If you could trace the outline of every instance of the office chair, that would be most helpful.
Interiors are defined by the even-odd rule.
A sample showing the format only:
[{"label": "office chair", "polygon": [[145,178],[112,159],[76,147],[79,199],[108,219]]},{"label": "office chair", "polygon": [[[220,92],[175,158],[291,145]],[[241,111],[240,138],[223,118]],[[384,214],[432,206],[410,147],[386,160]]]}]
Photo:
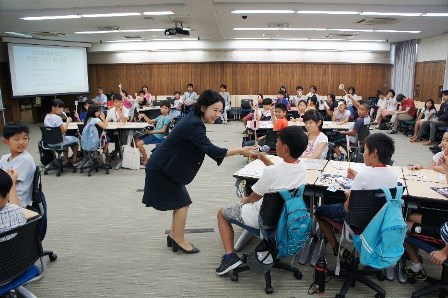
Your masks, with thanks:
[{"label": "office chair", "polygon": [[[44,193],[42,192],[41,171],[41,167],[37,166],[33,177],[32,202],[32,208],[40,214],[39,225],[39,237],[40,241],[43,241],[45,237],[47,229],[47,205]],[[49,256],[50,261],[54,261],[57,259],[57,255],[53,251],[43,251],[41,256]]]},{"label": "office chair", "polygon": [[[346,214],[345,222],[350,226],[356,235],[361,234],[364,229],[375,215],[382,208],[386,201],[385,194],[380,188],[379,190],[352,190],[350,194],[349,210]],[[344,283],[339,293],[335,297],[343,298],[351,287],[355,286],[355,282],[359,282],[374,290],[376,293],[375,298],[385,297],[386,293],[385,290],[371,280],[366,277],[369,275],[376,274],[378,279],[383,280],[385,277],[382,269],[368,269],[358,270],[359,260],[358,254],[354,248],[347,259],[346,269],[339,275],[345,277]],[[321,217],[320,219],[330,224],[336,230],[340,232],[343,230],[343,225],[326,217]],[[393,198],[396,193],[396,189],[390,189]]]},{"label": "office chair", "polygon": [[364,161],[363,155],[364,149],[364,141],[370,133],[369,129],[370,125],[368,124],[366,125],[362,125],[358,132],[358,139],[356,144],[350,144],[350,152],[351,150],[350,159],[351,161],[359,163],[363,163]]},{"label": "office chair", "polygon": [[53,152],[56,158],[44,168],[44,174],[47,175],[49,171],[53,170],[57,170],[56,176],[60,176],[63,172],[64,168],[72,169],[73,173],[76,173],[77,168],[71,165],[63,165],[62,158],[62,152],[72,145],[62,145],[63,141],[63,135],[61,129],[58,127],[49,127],[41,126],[40,128],[42,135],[42,148],[45,150],[49,150]]},{"label": "office chair", "polygon": [[[282,211],[284,203],[284,200],[278,192],[273,193],[264,194],[262,204],[260,208],[260,216],[264,225],[270,228],[265,228],[265,230],[270,239],[274,237],[274,233]],[[299,280],[302,279],[303,275],[298,268],[281,262],[274,257],[274,262],[272,268],[276,268],[292,272],[294,277]],[[242,261],[245,264],[234,269],[231,274],[231,280],[235,282],[238,281],[238,277],[239,273],[250,270],[250,268],[247,264],[249,254],[243,254]],[[262,231],[259,229],[247,226],[234,220],[229,220],[230,223],[241,227],[259,238],[263,238]],[[265,283],[265,294],[273,294],[273,289],[271,279],[270,270],[264,273]],[[291,193],[297,191],[294,189],[290,191]],[[264,241],[269,239],[263,239]]]},{"label": "office chair", "polygon": [[[10,293],[13,290],[22,297],[37,297],[32,293],[23,287],[24,285],[38,280],[44,277],[46,270],[46,264],[42,257],[42,248],[39,236],[39,228],[40,216],[21,226],[0,234],[0,296]],[[40,258],[41,269],[34,265]]]},{"label": "office chair", "polygon": [[243,118],[248,115],[248,114],[252,112],[251,99],[243,99],[242,98],[240,108],[241,106],[240,114],[241,112],[241,118]]},{"label": "office chair", "polygon": [[[442,273],[440,279],[438,280],[428,276],[424,282],[431,284],[421,289],[417,290],[412,293],[412,298],[416,298],[432,294],[438,292],[438,297],[446,297],[448,294],[448,261],[445,261],[442,265]],[[422,238],[420,234],[413,234],[405,239],[405,242],[413,245],[423,250],[429,254],[432,252],[443,248],[444,244],[437,244],[436,242],[437,238],[433,237],[428,237]],[[444,243],[441,240],[440,243]],[[433,238],[431,242],[431,238]]]},{"label": "office chair", "polygon": [[[98,172],[99,169],[104,169],[106,174],[109,174],[109,170],[112,169],[112,166],[108,164],[100,164],[99,161],[100,155],[99,151],[102,146],[100,139],[100,146],[97,150],[91,151],[83,150],[83,159],[77,167],[82,174],[84,170],[88,170],[88,176],[91,176],[92,171]],[[78,129],[81,135],[85,127],[85,124],[78,124]],[[98,131],[98,135],[100,138],[103,131],[98,125],[95,125]]]}]

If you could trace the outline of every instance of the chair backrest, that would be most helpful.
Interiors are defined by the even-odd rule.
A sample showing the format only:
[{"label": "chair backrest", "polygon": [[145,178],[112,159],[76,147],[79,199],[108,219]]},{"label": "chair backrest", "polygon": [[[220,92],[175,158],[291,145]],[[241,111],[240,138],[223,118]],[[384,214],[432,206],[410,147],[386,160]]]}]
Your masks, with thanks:
[{"label": "chair backrest", "polygon": [[268,227],[276,227],[280,217],[284,204],[284,200],[278,192],[272,193],[266,193],[263,197],[262,204],[260,208],[260,214],[264,225]]},{"label": "chair backrest", "polygon": [[[386,202],[386,198],[384,192],[380,189],[375,190],[351,190],[350,194],[349,205],[349,211],[346,215],[346,219],[350,226],[354,227],[358,229],[364,229],[371,220],[376,214],[383,206]],[[392,197],[395,197],[396,192],[396,188],[390,189]]]},{"label": "chair backrest", "polygon": [[46,201],[45,196],[42,190],[41,173],[41,167],[37,166],[33,177],[32,192],[32,207],[41,215],[39,226],[39,235],[41,242],[45,237],[47,229],[47,205]]},{"label": "chair backrest", "polygon": [[63,135],[61,130],[60,127],[49,127],[41,126],[40,128],[42,135],[42,140],[44,143],[52,145],[53,144],[58,144],[63,142]]},{"label": "chair backrest", "polygon": [[266,137],[265,142],[266,140],[266,145],[270,147],[270,151],[275,151],[276,149],[276,144],[278,137],[278,131],[268,130],[266,132]]},{"label": "chair backrest", "polygon": [[162,101],[158,100],[154,100],[153,102],[153,106],[160,106],[160,105]]},{"label": "chair backrest", "polygon": [[0,269],[0,286],[6,284],[26,272],[41,257],[43,252],[41,243],[39,239],[38,230],[38,225],[40,217],[39,217],[23,225],[6,232],[0,233]]},{"label": "chair backrest", "polygon": [[249,99],[241,99],[241,108],[244,109],[249,109],[253,108],[251,107],[251,103],[249,103],[253,100]]}]

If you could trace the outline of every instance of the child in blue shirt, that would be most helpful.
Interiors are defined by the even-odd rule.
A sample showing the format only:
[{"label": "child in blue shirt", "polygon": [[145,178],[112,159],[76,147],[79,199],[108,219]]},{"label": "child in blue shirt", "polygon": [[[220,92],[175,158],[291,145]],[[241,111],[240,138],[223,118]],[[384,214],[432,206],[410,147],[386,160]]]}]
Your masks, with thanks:
[{"label": "child in blue shirt", "polygon": [[148,158],[144,145],[153,144],[157,144],[161,143],[166,134],[167,130],[171,123],[171,119],[168,114],[169,114],[171,106],[168,101],[163,101],[160,105],[161,115],[154,119],[150,119],[144,114],[139,114],[139,119],[144,118],[147,123],[151,124],[155,123],[155,126],[153,130],[147,132],[146,135],[142,136],[141,139],[136,138],[136,146],[140,151],[143,158],[142,162],[142,166],[146,165]]}]

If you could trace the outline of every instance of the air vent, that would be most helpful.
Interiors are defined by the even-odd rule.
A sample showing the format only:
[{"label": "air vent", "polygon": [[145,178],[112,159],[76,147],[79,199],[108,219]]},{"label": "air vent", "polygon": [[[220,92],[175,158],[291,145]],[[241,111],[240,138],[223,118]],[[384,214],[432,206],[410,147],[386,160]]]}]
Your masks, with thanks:
[{"label": "air vent", "polygon": [[268,22],[267,27],[272,28],[287,28],[291,27],[291,24],[287,23],[269,23]]},{"label": "air vent", "polygon": [[392,24],[398,22],[398,19],[392,18],[370,18],[366,19],[363,19],[357,22],[358,24],[367,25],[385,25]]},{"label": "air vent", "polygon": [[33,32],[32,34],[33,36],[48,37],[56,37],[65,36],[66,34],[59,32]]},{"label": "air vent", "polygon": [[101,31],[117,31],[121,29],[120,27],[116,26],[98,26],[97,29]]},{"label": "air vent", "polygon": [[132,40],[143,39],[143,37],[141,36],[123,36],[124,39]]}]

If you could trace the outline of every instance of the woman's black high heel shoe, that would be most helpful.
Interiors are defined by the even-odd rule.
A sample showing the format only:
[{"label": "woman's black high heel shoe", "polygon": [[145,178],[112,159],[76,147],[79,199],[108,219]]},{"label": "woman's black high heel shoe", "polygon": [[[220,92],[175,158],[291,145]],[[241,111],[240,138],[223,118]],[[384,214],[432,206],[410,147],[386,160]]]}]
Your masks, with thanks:
[{"label": "woman's black high heel shoe", "polygon": [[173,242],[174,242],[173,238],[170,237],[170,235],[167,235],[167,247],[173,247]]},{"label": "woman's black high heel shoe", "polygon": [[185,253],[190,254],[198,253],[200,250],[192,245],[191,243],[189,244],[193,247],[192,248],[191,250],[186,250],[182,247],[173,239],[172,240],[172,250],[173,252],[177,252],[179,249]]}]

